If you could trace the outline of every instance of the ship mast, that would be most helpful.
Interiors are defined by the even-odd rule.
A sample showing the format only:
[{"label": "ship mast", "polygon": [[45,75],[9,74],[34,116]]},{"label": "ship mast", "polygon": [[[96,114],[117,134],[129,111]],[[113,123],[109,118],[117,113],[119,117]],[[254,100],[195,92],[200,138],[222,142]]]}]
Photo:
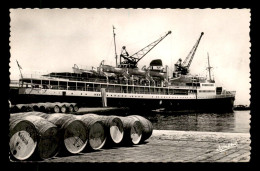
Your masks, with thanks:
[{"label": "ship mast", "polygon": [[[113,32],[114,44],[115,52],[116,64],[116,68],[117,66],[117,57],[116,48],[115,35],[116,35],[114,31],[115,27],[113,25]],[[121,62],[121,61],[120,60],[120,62]]]},{"label": "ship mast", "polygon": [[207,68],[209,72],[209,80],[212,81],[211,76],[211,71],[212,67],[210,65],[209,57],[209,53],[207,51],[208,63],[208,67]]}]

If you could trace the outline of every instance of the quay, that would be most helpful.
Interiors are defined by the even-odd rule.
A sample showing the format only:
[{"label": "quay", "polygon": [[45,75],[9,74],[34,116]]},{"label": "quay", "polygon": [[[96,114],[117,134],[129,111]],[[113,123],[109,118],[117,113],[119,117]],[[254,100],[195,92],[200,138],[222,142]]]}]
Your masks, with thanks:
[{"label": "quay", "polygon": [[[249,133],[233,133],[211,132],[178,131],[168,130],[153,130],[152,136],[142,144],[131,146],[123,146],[100,149],[99,151],[90,152],[83,152],[76,155],[55,157],[41,161],[37,161],[37,163],[57,163],[61,162],[70,163],[107,163],[111,162],[116,163],[135,162],[161,162],[165,163],[172,162],[250,162],[250,151],[251,149],[250,144],[251,142]],[[23,161],[22,163],[33,162],[31,161]]]},{"label": "quay", "polygon": [[[250,133],[237,133],[215,132],[182,131],[170,130],[153,130],[151,137],[141,144],[130,146],[124,146],[108,147],[95,151],[85,151],[78,154],[65,156],[58,156],[40,161],[11,161],[11,163],[60,163],[110,163],[147,162],[163,163],[176,162],[250,162],[251,145]],[[124,113],[122,108],[102,107],[95,107],[91,108],[80,108],[75,114],[97,113],[102,114]]]}]

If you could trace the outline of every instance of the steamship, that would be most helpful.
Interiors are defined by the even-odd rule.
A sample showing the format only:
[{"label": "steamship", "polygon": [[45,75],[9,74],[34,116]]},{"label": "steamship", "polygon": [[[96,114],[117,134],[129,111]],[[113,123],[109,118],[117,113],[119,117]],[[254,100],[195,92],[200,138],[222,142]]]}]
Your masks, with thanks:
[{"label": "steamship", "polygon": [[[107,65],[102,61],[98,67],[90,69],[80,68],[75,64],[72,68],[73,72],[52,72],[38,77],[34,76],[22,76],[16,86],[10,87],[9,99],[12,104],[21,104],[47,102],[69,102],[76,103],[81,107],[99,107],[103,106],[114,107],[125,107],[138,110],[150,110],[163,108],[167,110],[176,111],[188,110],[189,111],[199,111],[203,110],[212,111],[233,111],[235,96],[235,91],[226,91],[221,87],[216,85],[213,79],[204,77],[191,75],[189,72],[189,67],[193,58],[202,36],[203,32],[184,61],[179,59],[175,66],[173,73],[170,74],[168,66],[164,67],[161,59],[155,59],[151,61],[148,67],[138,68],[137,64],[144,56],[167,36],[172,32],[168,31],[166,34],[139,51],[129,56],[125,46],[122,47],[119,64],[115,66]],[[209,72],[211,68],[209,65]]]}]

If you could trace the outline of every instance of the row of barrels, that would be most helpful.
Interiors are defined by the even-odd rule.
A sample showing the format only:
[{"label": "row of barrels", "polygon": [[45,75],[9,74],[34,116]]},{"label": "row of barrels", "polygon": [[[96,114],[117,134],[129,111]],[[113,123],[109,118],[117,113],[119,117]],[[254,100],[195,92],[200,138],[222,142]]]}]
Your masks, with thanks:
[{"label": "row of barrels", "polygon": [[22,113],[16,113],[10,115],[9,129],[10,139],[9,143],[11,156],[16,160],[25,160],[29,159],[36,160],[42,160],[65,154],[75,154],[86,151],[93,151],[101,149],[105,146],[109,147],[113,146],[128,145],[136,145],[141,143],[148,139],[152,135],[153,127],[151,122],[145,118],[139,115],[121,116],[109,115],[109,116],[93,114],[78,115],[58,113],[48,114],[40,112],[24,112]]},{"label": "row of barrels", "polygon": [[77,112],[79,109],[78,105],[75,103],[66,103],[57,102],[53,103],[39,103],[23,104],[11,105],[10,109],[10,113],[26,112],[37,111],[38,111],[46,113],[68,113]]}]

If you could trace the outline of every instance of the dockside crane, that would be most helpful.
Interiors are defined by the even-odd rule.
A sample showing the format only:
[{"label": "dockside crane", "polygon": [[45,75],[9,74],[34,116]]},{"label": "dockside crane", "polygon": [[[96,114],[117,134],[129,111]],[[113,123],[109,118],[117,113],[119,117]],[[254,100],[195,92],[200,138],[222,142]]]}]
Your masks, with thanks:
[{"label": "dockside crane", "polygon": [[196,42],[192,49],[191,50],[188,55],[182,63],[182,59],[180,58],[175,65],[175,72],[177,72],[183,75],[187,75],[189,72],[189,68],[191,64],[197,49],[201,39],[204,33],[202,31],[201,34],[199,38]]},{"label": "dockside crane", "polygon": [[[123,46],[121,51],[120,58],[120,65],[119,63],[118,67],[123,68],[137,68],[137,63],[149,52],[159,43],[167,36],[172,33],[169,30],[166,34],[155,41],[151,43],[137,52],[132,55],[128,55],[130,54],[128,53],[125,46]],[[125,60],[126,61],[121,61],[121,58],[124,58]]]}]

